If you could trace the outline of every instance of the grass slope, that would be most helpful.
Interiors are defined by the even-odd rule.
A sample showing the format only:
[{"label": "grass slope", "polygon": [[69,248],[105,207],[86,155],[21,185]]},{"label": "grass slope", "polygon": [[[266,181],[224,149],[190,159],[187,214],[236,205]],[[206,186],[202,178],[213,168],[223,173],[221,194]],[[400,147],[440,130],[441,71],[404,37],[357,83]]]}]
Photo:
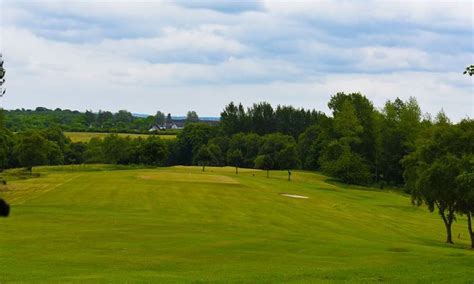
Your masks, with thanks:
[{"label": "grass slope", "polygon": [[[64,132],[64,135],[68,137],[73,141],[71,142],[87,142],[92,138],[101,138],[101,139],[107,136],[112,134],[110,133],[88,132]],[[118,136],[122,137],[139,138],[137,137],[146,138],[152,135],[146,134],[137,134],[121,133],[117,133]],[[155,135],[163,139],[175,139],[177,135]]]},{"label": "grass slope", "polygon": [[[459,219],[453,228],[456,244],[452,246],[444,244],[444,229],[440,218],[424,209],[411,206],[409,197],[396,193],[343,186],[326,183],[325,177],[314,173],[295,172],[291,182],[286,181],[286,172],[272,172],[269,179],[265,178],[265,172],[242,169],[237,177],[231,168],[210,168],[205,174],[195,167],[180,167],[156,169],[104,170],[97,166],[74,169],[69,167],[43,168],[41,178],[12,181],[0,195],[12,203],[12,216],[6,219],[0,219],[0,282],[97,282],[106,280],[112,282],[237,282],[260,283],[289,282],[369,282],[428,283],[435,282],[472,283],[474,279],[474,251],[468,250],[468,237],[464,219]],[[295,199],[281,196],[280,193],[304,195],[310,199]],[[456,239],[460,232],[462,240]]]}]

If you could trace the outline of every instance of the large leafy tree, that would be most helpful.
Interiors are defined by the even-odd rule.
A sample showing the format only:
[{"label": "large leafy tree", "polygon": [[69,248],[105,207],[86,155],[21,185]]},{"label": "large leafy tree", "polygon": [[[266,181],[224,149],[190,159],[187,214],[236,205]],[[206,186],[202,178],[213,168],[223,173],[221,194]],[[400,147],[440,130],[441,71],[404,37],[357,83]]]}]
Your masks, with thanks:
[{"label": "large leafy tree", "polygon": [[267,154],[263,154],[265,155],[260,155],[256,157],[255,162],[255,168],[261,169],[266,171],[266,177],[269,178],[269,170],[273,168],[274,164],[274,162],[271,156]]},{"label": "large leafy tree", "polygon": [[265,134],[274,132],[275,128],[275,115],[274,111],[272,107],[269,103],[263,102],[262,103],[254,104],[252,108],[249,108],[248,113],[249,118],[251,122],[252,131],[260,135],[264,135]]},{"label": "large leafy tree", "polygon": [[307,128],[304,133],[299,136],[297,148],[302,168],[308,170],[316,170],[320,169],[319,159],[320,159],[323,149],[334,139],[332,133],[332,120],[327,118],[319,120],[320,122]]},{"label": "large leafy tree", "polygon": [[286,169],[288,173],[288,182],[289,180],[290,182],[292,173],[291,170],[297,167],[299,163],[297,150],[296,149],[296,145],[294,143],[286,145],[283,149],[282,149],[276,153],[275,158],[276,162],[279,166],[282,169]]},{"label": "large leafy tree", "polygon": [[240,150],[243,156],[243,161],[241,167],[253,168],[255,160],[259,152],[262,142],[263,138],[256,134],[251,133],[249,134],[240,133],[232,136],[229,145],[229,151]]},{"label": "large leafy tree", "polygon": [[188,111],[187,114],[186,119],[186,123],[195,123],[199,122],[199,117],[197,113],[195,112],[197,111]]},{"label": "large leafy tree", "polygon": [[177,136],[177,152],[176,163],[186,165],[191,165],[193,161],[195,156],[203,144],[205,146],[213,135],[211,126],[205,124],[197,123],[188,123],[185,127]]},{"label": "large leafy tree", "polygon": [[404,157],[415,150],[415,142],[422,129],[421,118],[421,111],[416,100],[413,97],[406,101],[403,101],[397,98],[395,101],[388,101],[385,105],[380,118],[378,142],[379,147],[376,148],[380,153],[377,164],[377,179],[381,178],[382,180],[390,182],[397,185],[401,185],[404,183],[403,174],[404,170],[401,161]]},{"label": "large leafy tree", "polygon": [[165,143],[158,137],[150,136],[140,144],[139,157],[140,155],[140,162],[146,164],[146,165],[161,166],[165,164],[168,154],[168,150]]},{"label": "large leafy tree", "polygon": [[333,110],[334,115],[332,131],[333,133],[333,140],[325,144],[319,159],[322,171],[331,176],[337,178],[346,183],[363,184],[367,184],[371,179],[370,171],[366,156],[360,154],[359,147],[363,141],[362,137],[364,130],[353,102],[364,101],[359,94],[348,96],[341,93],[333,97],[329,105]]},{"label": "large leafy tree", "polygon": [[114,134],[113,135],[109,135],[105,137],[101,145],[102,147],[102,151],[104,162],[112,164],[128,164],[130,157],[130,138],[122,138]]},{"label": "large leafy tree", "polygon": [[[375,166],[376,151],[374,151],[376,144],[376,112],[371,101],[361,94],[357,93],[346,94],[344,93],[337,93],[336,95],[332,96],[327,106],[332,110],[334,118],[334,128],[339,135],[352,139],[358,143],[351,144],[351,150],[360,155],[366,162],[369,167],[373,170]],[[352,116],[352,119],[346,119],[348,116]],[[342,125],[337,124],[342,121]]]},{"label": "large leafy tree", "polygon": [[474,249],[474,234],[472,226],[472,220],[474,213],[474,156],[470,156],[470,165],[468,169],[456,178],[456,183],[459,188],[460,198],[457,207],[459,213],[466,215],[468,223],[468,230],[471,240],[471,248]]},{"label": "large leafy tree", "polygon": [[244,158],[242,152],[238,149],[232,149],[234,150],[229,150],[227,154],[227,163],[235,167],[235,173],[238,174],[238,168],[242,165]]},{"label": "large leafy tree", "polygon": [[451,229],[452,225],[456,218],[455,213],[461,196],[455,179],[460,175],[462,168],[460,160],[452,156],[447,156],[437,160],[429,166],[422,167],[419,173],[419,177],[416,183],[415,189],[412,193],[413,198],[417,204],[425,203],[432,212],[437,209],[446,227],[446,243],[453,243]]},{"label": "large leafy tree", "polygon": [[165,114],[162,112],[161,111],[157,111],[154,117],[154,123],[155,123],[160,126],[165,124],[166,118]]},{"label": "large leafy tree", "polygon": [[203,173],[205,171],[205,167],[212,162],[213,158],[212,152],[209,149],[206,145],[202,145],[198,151],[195,157],[195,163],[202,166],[202,169]]},{"label": "large leafy tree", "polygon": [[48,163],[48,154],[50,145],[45,137],[36,131],[28,131],[23,133],[19,134],[14,150],[14,152],[19,162],[20,166],[25,167],[31,174],[33,166],[44,165]]},{"label": "large leafy tree", "polygon": [[403,164],[405,168],[404,175],[406,186],[412,195],[413,202],[417,205],[426,204],[430,211],[437,210],[445,224],[447,237],[446,242],[452,243],[451,227],[456,218],[456,212],[465,211],[465,205],[470,205],[465,203],[467,194],[465,188],[469,183],[464,179],[459,177],[466,171],[467,158],[474,153],[474,122],[471,120],[465,120],[455,126],[451,124],[439,114],[436,124],[424,130],[416,144],[416,150],[408,155],[403,160]]}]

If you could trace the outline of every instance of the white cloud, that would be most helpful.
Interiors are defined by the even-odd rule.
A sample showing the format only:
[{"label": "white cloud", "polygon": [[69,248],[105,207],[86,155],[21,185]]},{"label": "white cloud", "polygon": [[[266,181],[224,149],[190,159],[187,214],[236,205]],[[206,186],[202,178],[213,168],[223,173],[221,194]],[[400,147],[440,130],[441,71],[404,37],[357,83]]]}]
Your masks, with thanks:
[{"label": "white cloud", "polygon": [[[473,80],[461,74],[465,65],[474,62],[471,33],[466,33],[466,23],[472,20],[469,2],[418,2],[373,1],[368,4],[351,1],[296,2],[291,5],[273,1],[264,3],[265,10],[237,7],[237,13],[228,14],[224,7],[186,7],[167,2],[143,2],[131,4],[127,1],[76,2],[5,2],[3,11],[2,42],[8,79],[8,95],[4,101],[6,108],[46,106],[79,109],[128,109],[132,111],[153,113],[158,109],[179,114],[193,108],[203,115],[218,115],[223,106],[230,101],[241,101],[246,104],[264,100],[271,102],[327,110],[326,104],[330,96],[339,91],[361,91],[380,107],[388,98],[416,96],[426,112],[435,112],[442,108],[455,119],[473,115]],[[404,26],[398,30],[390,30],[392,23]]]}]

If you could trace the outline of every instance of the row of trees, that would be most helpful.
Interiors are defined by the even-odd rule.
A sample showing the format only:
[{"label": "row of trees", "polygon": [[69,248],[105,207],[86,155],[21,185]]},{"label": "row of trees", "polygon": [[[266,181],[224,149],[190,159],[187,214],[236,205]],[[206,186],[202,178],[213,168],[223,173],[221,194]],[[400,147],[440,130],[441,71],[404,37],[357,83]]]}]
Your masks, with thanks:
[{"label": "row of trees", "polygon": [[321,112],[313,110],[297,109],[291,106],[278,106],[275,110],[269,103],[263,102],[254,104],[253,106],[246,109],[242,104],[236,105],[232,102],[225,107],[221,114],[221,125],[223,133],[229,136],[240,132],[247,133],[251,132],[261,135],[277,132],[292,136],[296,139],[302,133],[311,125],[319,123],[321,119],[326,118],[325,114]]},{"label": "row of trees", "polygon": [[8,131],[2,131],[0,134],[0,169],[18,167],[24,167],[31,173],[33,166],[46,165],[79,164],[86,163],[129,164],[139,164],[155,166],[162,166],[167,165],[168,151],[168,147],[165,142],[156,136],[150,136],[145,139],[140,138],[136,139],[122,138],[116,135],[111,135],[107,136],[103,139],[93,138],[87,143],[78,142],[74,143],[64,135],[59,127],[42,130],[30,130],[14,134]]},{"label": "row of trees", "polygon": [[[187,165],[196,164],[196,155],[202,146],[206,146],[201,153],[207,153],[206,149],[213,153],[214,158],[206,163],[215,165],[236,164],[228,162],[228,155],[237,157],[236,149],[242,153],[241,167],[260,167],[270,169],[278,169],[285,168],[281,162],[276,162],[276,157],[266,158],[260,157],[255,164],[257,156],[270,155],[266,149],[269,144],[282,145],[288,146],[289,152],[296,153],[290,166],[307,170],[320,170],[347,183],[360,184],[371,184],[404,186],[404,168],[402,161],[405,156],[415,151],[417,140],[422,134],[435,125],[447,120],[446,116],[441,112],[436,118],[422,117],[420,108],[414,98],[404,101],[397,99],[386,103],[383,109],[377,110],[367,98],[358,93],[350,94],[339,93],[332,97],[328,104],[333,116],[329,117],[319,112],[282,106],[277,107],[276,111],[267,103],[256,104],[245,111],[242,105],[236,106],[232,103],[225,107],[218,127],[201,124],[188,124],[184,130],[179,133],[177,141],[168,143],[169,160],[167,164],[182,164]],[[65,159],[64,163],[70,163],[88,161],[85,157],[76,161]],[[12,166],[20,164],[17,157],[7,165]],[[118,116],[131,118],[124,112],[118,112]],[[22,141],[22,131],[14,139]],[[57,152],[57,148],[49,144],[50,151]],[[59,149],[64,152],[63,142],[59,142]],[[49,131],[61,131],[51,125]],[[164,115],[158,112],[157,117],[163,120]],[[472,120],[464,120],[466,124],[472,124]],[[26,134],[31,140],[37,136]],[[308,126],[301,131],[300,125]],[[228,151],[234,151],[233,156]],[[88,144],[99,143],[92,141]]]},{"label": "row of trees", "polygon": [[300,168],[308,170],[321,170],[328,174],[339,178],[348,183],[366,184],[375,182],[383,184],[398,185],[404,185],[403,168],[400,162],[403,157],[414,150],[417,137],[423,129],[430,126],[433,122],[430,117],[423,117],[419,106],[414,98],[404,101],[397,99],[393,101],[388,101],[381,110],[376,109],[366,97],[359,93],[346,94],[338,93],[332,97],[328,105],[332,112],[332,117],[328,117],[323,113],[312,110],[298,109],[287,106],[278,106],[275,111],[268,103],[255,104],[246,110],[241,104],[237,106],[232,103],[226,106],[221,115],[221,135],[229,137],[237,133],[252,133],[262,135],[276,132],[291,136],[297,141],[297,149]]},{"label": "row of trees", "polygon": [[[148,133],[149,129],[154,126],[166,126],[170,127],[176,119],[173,118],[169,112],[166,116],[163,112],[159,111],[154,115],[146,116],[134,116],[129,111],[121,110],[115,113],[108,111],[100,111],[96,113],[91,111],[82,112],[76,111],[57,109],[53,110],[42,107],[38,107],[34,110],[22,109],[4,111],[5,121],[6,127],[10,130],[15,132],[33,129],[42,129],[59,125],[64,131],[95,132],[113,132],[136,133]],[[188,111],[186,118],[180,119],[188,122],[199,122],[199,117],[195,111]]]}]

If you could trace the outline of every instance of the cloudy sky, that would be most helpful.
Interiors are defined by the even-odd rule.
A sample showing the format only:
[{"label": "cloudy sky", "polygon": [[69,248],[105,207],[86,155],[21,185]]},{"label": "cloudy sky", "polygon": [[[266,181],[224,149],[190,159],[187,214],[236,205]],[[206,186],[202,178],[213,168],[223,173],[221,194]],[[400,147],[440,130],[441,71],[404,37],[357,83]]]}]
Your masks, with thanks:
[{"label": "cloudy sky", "polygon": [[2,0],[1,5],[1,49],[7,70],[7,94],[2,102],[4,108],[33,108],[37,106],[115,111],[123,108],[138,113],[153,113],[159,110],[179,115],[193,109],[203,116],[218,116],[224,105],[231,101],[249,104],[261,101],[327,111],[327,100],[337,92],[362,92],[380,108],[387,99],[416,97],[425,112],[437,113],[442,107],[453,120],[474,116],[474,79],[462,75],[465,66],[474,62],[474,44],[473,27],[474,4],[470,1],[380,1],[227,1],[16,1]]}]

